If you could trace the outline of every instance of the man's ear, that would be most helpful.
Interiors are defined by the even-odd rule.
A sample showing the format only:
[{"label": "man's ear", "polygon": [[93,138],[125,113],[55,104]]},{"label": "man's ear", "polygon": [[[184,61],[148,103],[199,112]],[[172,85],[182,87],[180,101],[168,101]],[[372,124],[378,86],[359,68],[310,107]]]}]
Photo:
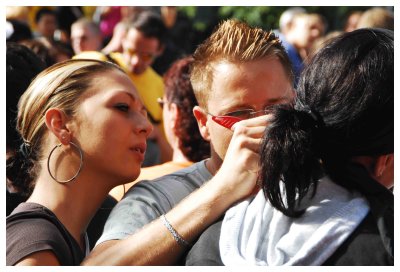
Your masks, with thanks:
[{"label": "man's ear", "polygon": [[193,113],[197,121],[199,128],[199,130],[204,140],[209,141],[210,141],[210,137],[209,130],[207,126],[207,120],[208,122],[207,114],[201,107],[197,106],[196,105],[193,109]]},{"label": "man's ear", "polygon": [[51,108],[45,112],[45,122],[47,127],[58,139],[63,145],[66,145],[70,143],[71,137],[70,132],[66,126],[67,118],[64,113],[60,110],[55,108]]}]

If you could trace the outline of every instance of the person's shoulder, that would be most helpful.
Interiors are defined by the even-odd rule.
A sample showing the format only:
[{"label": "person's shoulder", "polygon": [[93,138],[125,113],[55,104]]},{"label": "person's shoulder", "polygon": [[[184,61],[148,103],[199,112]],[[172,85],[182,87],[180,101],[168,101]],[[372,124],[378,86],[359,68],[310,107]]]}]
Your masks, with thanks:
[{"label": "person's shoulder", "polygon": [[64,241],[63,235],[61,233],[59,228],[54,224],[50,221],[42,217],[33,217],[31,218],[24,218],[16,219],[11,221],[7,221],[6,226],[7,238],[7,242],[12,241],[22,241],[26,244],[33,243],[41,241],[53,241],[57,243],[60,241]]},{"label": "person's shoulder", "polygon": [[141,173],[137,179],[137,181],[146,180],[152,180],[165,175],[175,172],[179,170],[187,167],[193,164],[192,162],[184,163],[176,163],[172,161],[170,161],[162,164],[145,167],[141,169]]},{"label": "person's shoulder", "polygon": [[[11,215],[6,218],[7,240],[15,235],[20,239],[24,240],[26,244],[30,239],[42,240],[40,239],[57,240],[62,239],[62,235],[60,229],[57,222],[59,222],[57,218],[43,207],[29,203],[21,203]],[[21,207],[24,208],[22,211]]]},{"label": "person's shoulder", "polygon": [[[131,187],[126,193],[124,197],[121,201],[125,199],[152,197],[168,199],[174,201],[186,196],[201,186],[212,177],[211,173],[206,169],[204,161],[200,161],[190,166],[152,180],[143,180]],[[162,197],[158,196],[162,195]]]},{"label": "person's shoulder", "polygon": [[149,181],[143,181],[138,183],[138,185],[149,187],[153,187],[162,186],[162,187],[171,183],[179,183],[185,186],[186,185],[197,187],[201,186],[205,182],[212,178],[212,176],[205,166],[205,162],[201,161],[193,164],[187,167],[185,167],[176,171],[159,177]]},{"label": "person's shoulder", "polygon": [[393,265],[394,259],[387,252],[382,241],[382,239],[375,221],[374,221],[372,213],[369,213],[357,228],[323,265],[357,265],[361,266],[370,265],[384,265],[389,266]]},{"label": "person's shoulder", "polygon": [[[12,262],[16,263],[20,259],[33,253],[44,250],[51,250],[57,257],[61,264],[65,264],[80,263],[74,261],[72,256],[68,255],[74,250],[77,255],[81,254],[79,247],[65,227],[50,210],[45,207],[35,203],[21,203],[11,215],[7,217],[6,221],[7,259],[7,263]],[[81,260],[83,255],[75,258]]]},{"label": "person's shoulder", "polygon": [[122,239],[129,234],[134,232],[155,219],[164,213],[166,213],[187,196],[198,188],[212,176],[206,168],[204,161],[194,164],[188,167],[167,175],[151,180],[143,180],[131,187],[125,194],[112,211],[106,222],[103,234],[97,243],[98,244],[108,240]]},{"label": "person's shoulder", "polygon": [[7,253],[7,263],[15,263],[26,256],[42,250],[54,250],[54,248],[61,248],[63,253],[69,249],[60,231],[53,223],[44,217],[37,216],[27,217],[18,217],[18,214],[15,215],[7,218],[6,229]]}]

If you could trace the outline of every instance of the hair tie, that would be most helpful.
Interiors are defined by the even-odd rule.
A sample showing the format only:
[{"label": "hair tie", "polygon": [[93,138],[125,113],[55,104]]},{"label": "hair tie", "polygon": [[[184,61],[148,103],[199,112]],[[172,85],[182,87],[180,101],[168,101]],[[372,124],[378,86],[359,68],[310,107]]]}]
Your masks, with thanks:
[{"label": "hair tie", "polygon": [[295,103],[294,109],[300,112],[304,112],[305,113],[313,119],[314,123],[316,128],[321,128],[325,126],[325,124],[320,114],[317,112],[311,109],[308,105],[304,105],[300,100],[297,100],[296,105]]},{"label": "hair tie", "polygon": [[22,154],[24,158],[30,158],[31,152],[31,147],[29,143],[24,141],[20,146],[19,149],[20,153]]}]

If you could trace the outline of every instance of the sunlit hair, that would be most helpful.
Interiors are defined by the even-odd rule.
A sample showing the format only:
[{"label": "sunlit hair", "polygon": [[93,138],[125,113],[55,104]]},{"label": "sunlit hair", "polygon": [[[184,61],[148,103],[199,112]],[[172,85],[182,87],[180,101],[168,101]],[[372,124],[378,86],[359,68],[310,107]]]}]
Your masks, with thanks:
[{"label": "sunlit hair", "polygon": [[383,28],[391,30],[394,30],[394,13],[389,10],[385,8],[379,7],[375,7],[367,10],[362,14],[357,24],[357,29],[362,28]]},{"label": "sunlit hair", "polygon": [[90,30],[89,31],[95,35],[101,35],[101,31],[98,25],[94,22],[85,17],[79,19],[72,24],[71,28],[78,27],[86,27]]},{"label": "sunlit hair", "polygon": [[261,59],[267,57],[277,57],[282,64],[289,80],[293,82],[293,75],[291,65],[285,50],[278,39],[272,31],[266,31],[257,27],[251,27],[245,23],[233,19],[222,22],[210,37],[203,42],[196,50],[193,56],[194,60],[191,75],[191,81],[195,94],[200,106],[207,109],[207,103],[210,93],[210,89],[212,85],[213,73],[214,65],[219,62],[224,61],[235,63],[247,62]]},{"label": "sunlit hair", "polygon": [[[88,60],[80,59],[78,60],[70,60],[53,65],[42,72],[37,76],[19,100],[18,106],[17,129],[21,136],[24,142],[28,144],[30,153],[29,159],[33,162],[28,169],[24,169],[26,173],[24,174],[30,176],[23,182],[31,182],[34,178],[39,169],[35,162],[41,160],[43,150],[43,144],[46,139],[46,133],[45,114],[48,109],[55,108],[62,110],[69,118],[73,117],[76,112],[77,107],[81,102],[83,97],[87,97],[91,95],[92,86],[97,74],[102,73],[109,72],[113,70],[121,71],[119,67],[111,63],[94,60]],[[18,180],[11,178],[12,181],[18,182]],[[19,163],[13,163],[16,167]]]},{"label": "sunlit hair", "polygon": [[296,20],[304,20],[308,22],[308,24],[318,24],[322,26],[322,34],[324,34],[327,27],[327,22],[325,18],[320,14],[316,13],[304,13],[300,14],[296,14],[294,18]]},{"label": "sunlit hair", "polygon": [[9,20],[14,20],[27,21],[29,17],[29,8],[26,6],[6,6],[6,19]]}]

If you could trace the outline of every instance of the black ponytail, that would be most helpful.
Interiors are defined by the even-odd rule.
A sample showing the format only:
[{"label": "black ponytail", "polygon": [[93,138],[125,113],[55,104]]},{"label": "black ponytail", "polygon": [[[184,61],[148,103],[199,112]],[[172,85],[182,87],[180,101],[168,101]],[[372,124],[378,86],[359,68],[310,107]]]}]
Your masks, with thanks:
[{"label": "black ponytail", "polygon": [[359,183],[362,177],[352,176],[353,170],[352,158],[359,156],[375,156],[394,153],[394,58],[393,31],[378,29],[359,29],[342,35],[332,40],[329,44],[319,51],[302,73],[297,89],[296,106],[278,106],[273,111],[274,118],[265,132],[261,152],[261,169],[260,178],[265,195],[274,207],[289,216],[298,216],[302,213],[297,206],[311,188],[315,190],[319,178],[325,174],[334,182],[350,190],[364,191],[364,183]]},{"label": "black ponytail", "polygon": [[265,196],[271,203],[276,208],[286,215],[295,217],[300,215],[304,212],[295,208],[304,196],[308,193],[309,189],[315,189],[317,181],[321,177],[322,171],[318,150],[318,132],[319,126],[317,120],[311,115],[305,111],[295,110],[292,105],[281,105],[275,107],[273,111],[274,118],[265,131],[261,148],[261,167],[260,178]]}]

